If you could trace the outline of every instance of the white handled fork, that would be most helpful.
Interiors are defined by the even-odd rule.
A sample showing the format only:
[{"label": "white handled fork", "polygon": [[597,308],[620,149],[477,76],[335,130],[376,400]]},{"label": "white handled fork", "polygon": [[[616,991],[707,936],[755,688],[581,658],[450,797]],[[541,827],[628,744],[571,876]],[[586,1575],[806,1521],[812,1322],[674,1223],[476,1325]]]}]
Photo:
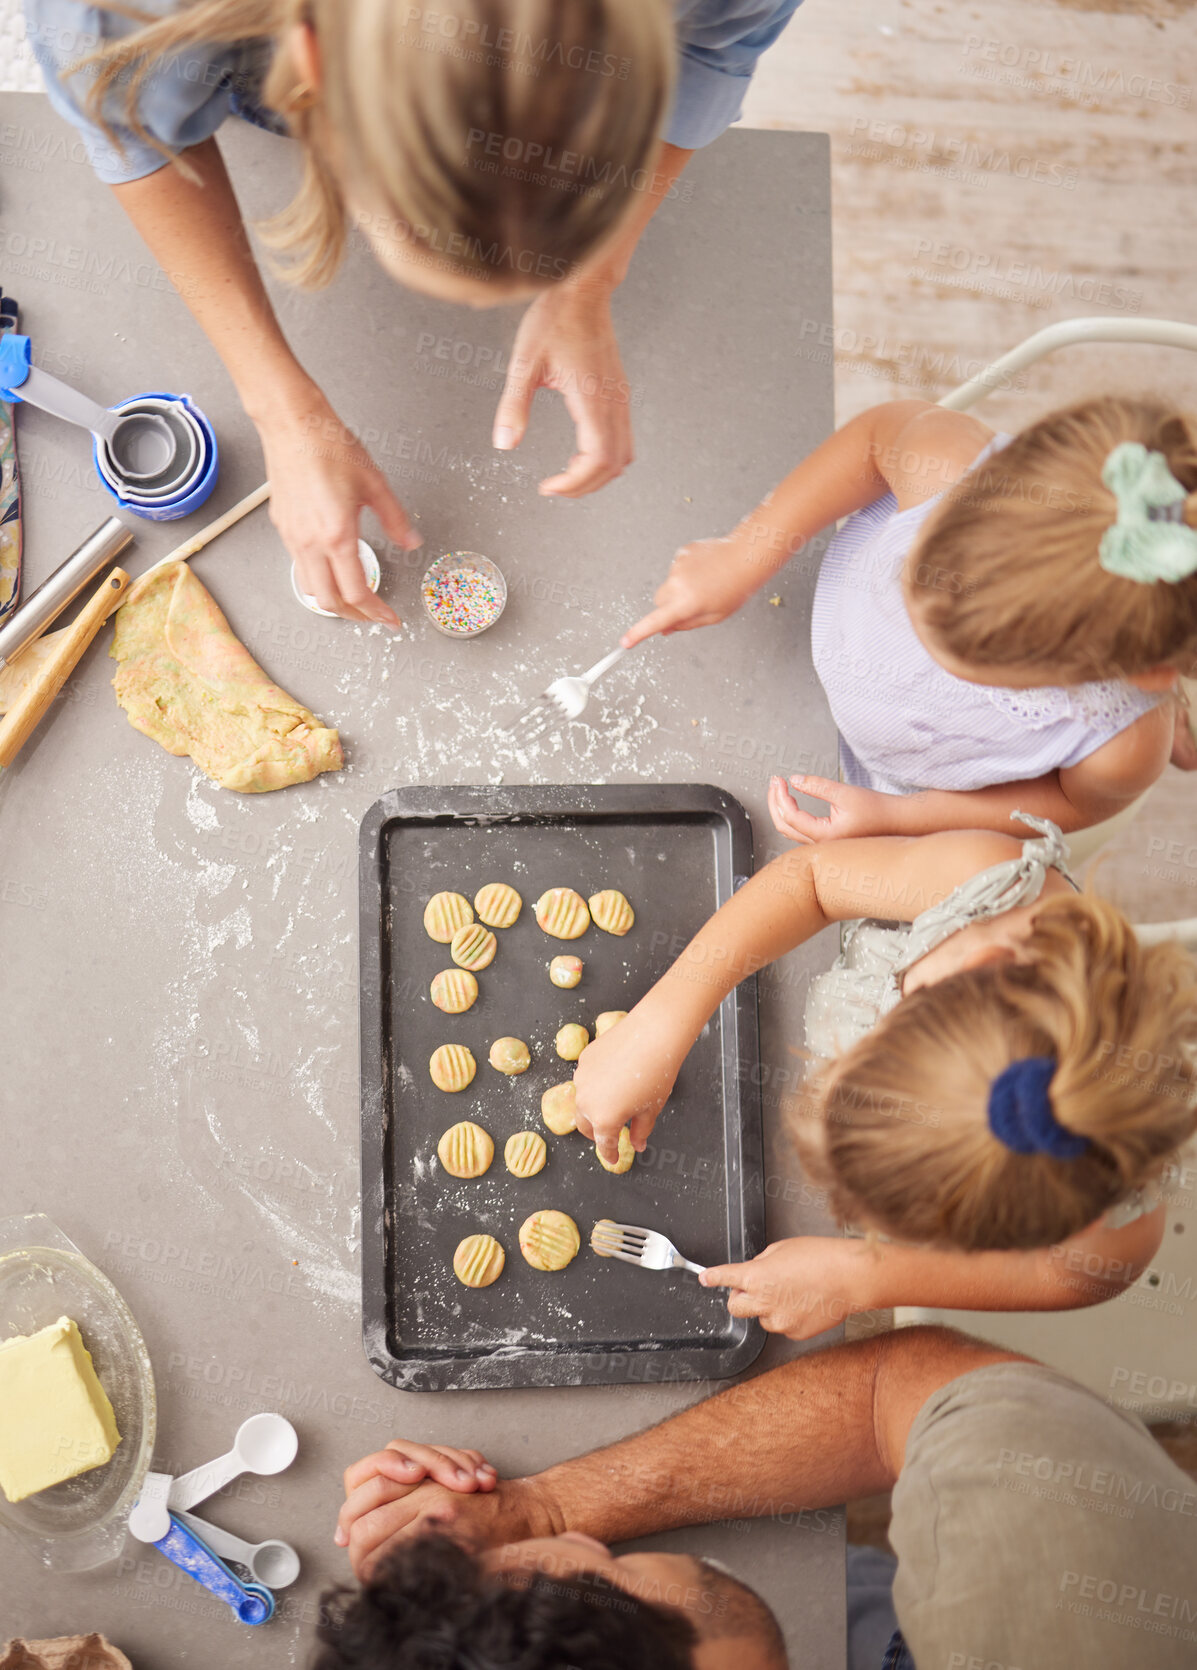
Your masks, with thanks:
[{"label": "white handled fork", "polygon": [[697,1275],[707,1268],[684,1258],[670,1240],[659,1232],[600,1219],[592,1229],[590,1245],[600,1256],[617,1258],[652,1270],[685,1269]]},{"label": "white handled fork", "polygon": [[610,653],[581,675],[561,677],[550,684],[539,699],[516,718],[510,727],[521,743],[533,742],[550,730],[558,729],[562,723],[578,718],[587,706],[591,687],[622,658],[626,651],[621,647]]}]

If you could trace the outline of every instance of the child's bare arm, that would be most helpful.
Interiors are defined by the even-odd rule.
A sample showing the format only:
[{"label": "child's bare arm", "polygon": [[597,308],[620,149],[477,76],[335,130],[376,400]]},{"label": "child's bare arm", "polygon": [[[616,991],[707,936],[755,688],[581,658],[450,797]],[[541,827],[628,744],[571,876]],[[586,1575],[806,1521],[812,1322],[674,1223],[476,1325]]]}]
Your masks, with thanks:
[{"label": "child's bare arm", "polygon": [[616,1159],[619,1129],[628,1124],[634,1145],[642,1151],[684,1059],[713,1012],[741,980],[803,943],[831,921],[878,913],[890,919],[911,919],[969,876],[1020,850],[1017,839],[984,832],[938,834],[919,841],[881,839],[844,842],[829,850],[799,848],[776,859],[756,875],[709,920],[662,977],[619,1025],[585,1049],[574,1076],[579,1129],[595,1139],[604,1158]]},{"label": "child's bare arm", "polygon": [[1172,709],[1165,703],[1144,715],[1076,766],[1027,779],[969,791],[927,790],[907,795],[893,795],[809,774],[791,777],[790,783],[803,794],[828,803],[828,814],[814,814],[796,805],[780,778],[773,780],[768,800],[776,829],[792,840],[807,842],[889,835],[917,836],[947,830],[1011,829],[1011,813],[1021,811],[1056,822],[1065,834],[1089,827],[1115,816],[1153,784],[1168,763],[1173,733]]},{"label": "child's bare arm", "polygon": [[1060,1310],[1087,1307],[1115,1297],[1136,1280],[1159,1247],[1167,1210],[1162,1206],[1118,1230],[1095,1224],[1058,1246],[1040,1249],[974,1252],[847,1239],[802,1237],[773,1244],[750,1262],[709,1268],[700,1279],[704,1285],[730,1288],[728,1309],[733,1316],[757,1317],[766,1329],[799,1339],[813,1337],[861,1311],[913,1305],[949,1309],[988,1311]]},{"label": "child's bare arm", "polygon": [[627,648],[658,632],[668,633],[716,623],[731,614],[822,529],[879,498],[890,487],[883,465],[911,421],[929,408],[926,401],[906,400],[883,403],[851,420],[807,456],[774,491],[727,536],[695,542],[678,552],[667,578],[656,593],[656,607],[626,632],[621,642]]},{"label": "child's bare arm", "polygon": [[1074,809],[1075,828],[1085,827],[1113,816],[1145,792],[1162,774],[1171,754],[1175,724],[1172,704],[1167,701],[1152,709],[1075,766],[1059,771],[1060,790]]}]

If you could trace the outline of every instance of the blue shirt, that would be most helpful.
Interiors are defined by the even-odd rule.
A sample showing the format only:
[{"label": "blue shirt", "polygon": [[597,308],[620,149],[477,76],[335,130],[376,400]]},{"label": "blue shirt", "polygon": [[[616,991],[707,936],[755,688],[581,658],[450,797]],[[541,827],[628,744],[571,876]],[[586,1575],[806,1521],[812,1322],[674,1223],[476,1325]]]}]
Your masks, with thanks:
[{"label": "blue shirt", "polygon": [[[716,139],[739,115],[757,60],[780,34],[802,0],[673,0],[679,53],[675,97],[662,137],[676,146],[696,150]],[[113,184],[140,178],[165,166],[162,154],[119,122],[124,96],[119,84],[107,107],[124,152],[117,151],[85,113],[87,77],[64,78],[66,69],[105,39],[133,32],[138,23],[78,0],[24,0],[29,42],[45,76],[47,93],[54,108],[80,131],[89,160],[101,181]],[[174,56],[145,77],[137,109],[145,129],[173,153],[207,140],[231,113],[283,131],[281,123],[260,106],[260,90],[269,60],[269,43],[257,40],[230,47],[200,47]],[[142,0],[145,11],[170,11],[168,0]]]}]

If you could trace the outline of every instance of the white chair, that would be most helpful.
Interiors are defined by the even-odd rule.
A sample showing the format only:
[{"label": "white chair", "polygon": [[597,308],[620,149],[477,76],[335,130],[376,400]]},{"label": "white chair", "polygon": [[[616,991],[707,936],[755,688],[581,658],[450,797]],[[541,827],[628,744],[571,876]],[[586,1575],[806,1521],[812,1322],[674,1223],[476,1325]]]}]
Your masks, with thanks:
[{"label": "white chair", "polygon": [[[1165,1419],[1184,1413],[1191,1418],[1197,1403],[1197,1356],[1190,1309],[1197,1288],[1197,1144],[1193,1144],[1183,1158],[1164,1241],[1152,1267],[1118,1300],[1074,1312],[955,1312],[920,1306],[895,1309],[896,1326],[932,1322],[956,1327],[1052,1364],[1107,1397],[1149,1418]],[[1041,330],[939,402],[949,409],[965,411],[1017,371],[1062,346],[1097,342],[1143,343],[1197,351],[1197,326],[1156,319],[1113,320],[1091,317],[1060,322]],[[1068,838],[1074,860],[1080,864],[1136,816],[1145,796],[1108,821]],[[1136,934],[1147,945],[1174,938],[1197,951],[1197,917],[1178,921],[1136,925]]]}]

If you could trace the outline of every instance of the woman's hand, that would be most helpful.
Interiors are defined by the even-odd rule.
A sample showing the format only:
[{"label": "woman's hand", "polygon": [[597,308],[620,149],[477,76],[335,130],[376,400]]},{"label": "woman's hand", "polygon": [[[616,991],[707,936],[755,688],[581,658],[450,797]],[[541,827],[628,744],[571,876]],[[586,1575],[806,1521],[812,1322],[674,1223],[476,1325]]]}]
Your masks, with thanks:
[{"label": "woman's hand", "polygon": [[536,390],[542,387],[559,391],[575,424],[577,449],[564,472],[540,482],[539,491],[545,496],[582,497],[616,478],[634,459],[630,412],[631,390],[623,370],[610,309],[610,290],[605,284],[561,282],[543,291],[529,306],[517,331],[506,381],[495,416],[492,444],[501,451],[516,448],[524,436]]},{"label": "woman's hand", "polygon": [[377,622],[397,629],[401,623],[392,608],[369,590],[357,553],[359,513],[367,506],[375,512],[389,540],[409,551],[423,543],[380,470],[316,388],[307,400],[257,420],[271,490],[270,517],[295,563],[300,588],[323,608],[348,619]]},{"label": "woman's hand", "polygon": [[767,1331],[780,1333],[795,1339],[808,1339],[840,1324],[850,1314],[879,1307],[875,1274],[881,1255],[867,1243],[828,1237],[798,1237],[774,1243],[749,1262],[708,1267],[699,1279],[703,1286],[731,1288],[727,1310],[734,1317],[756,1317]]},{"label": "woman's hand", "polygon": [[670,1094],[688,1046],[671,1045],[659,1016],[642,1003],[601,1037],[585,1048],[574,1073],[577,1125],[582,1134],[595,1142],[601,1156],[614,1164],[618,1158],[618,1134],[626,1124],[635,1151],[644,1151],[657,1117]]},{"label": "woman's hand", "polygon": [[797,775],[788,779],[794,788],[811,797],[828,802],[830,812],[824,816],[812,814],[797,806],[783,779],[775,777],[769,782],[768,803],[774,825],[780,834],[801,843],[816,843],[836,839],[905,833],[897,816],[905,797],[888,794],[812,775]]},{"label": "woman's hand", "polygon": [[630,628],[620,641],[626,649],[657,633],[665,635],[719,623],[740,608],[761,582],[763,575],[746,560],[743,539],[739,534],[695,542],[678,550],[667,577],[655,594],[655,608]]}]

